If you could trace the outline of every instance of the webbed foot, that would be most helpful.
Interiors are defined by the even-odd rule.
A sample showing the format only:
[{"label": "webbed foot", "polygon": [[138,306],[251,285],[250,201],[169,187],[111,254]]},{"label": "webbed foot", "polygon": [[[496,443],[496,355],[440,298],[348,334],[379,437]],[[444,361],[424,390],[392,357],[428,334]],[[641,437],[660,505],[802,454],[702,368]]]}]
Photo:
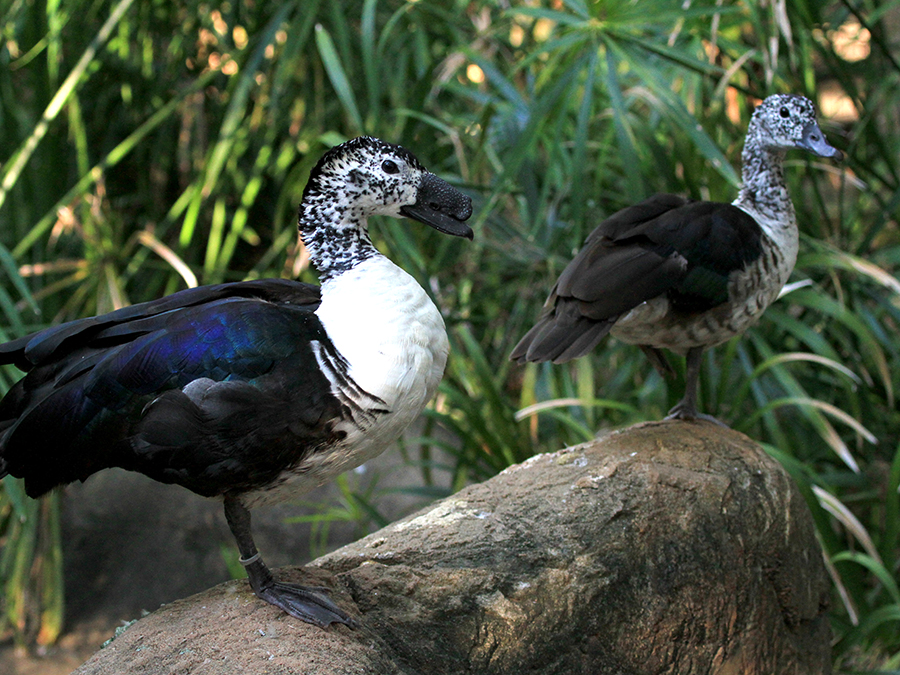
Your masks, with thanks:
[{"label": "webbed foot", "polygon": [[714,423],[725,428],[730,428],[727,424],[710,415],[701,413],[693,406],[686,405],[684,401],[681,401],[672,408],[664,419],[669,420],[677,419],[690,421],[699,419]]},{"label": "webbed foot", "polygon": [[333,623],[341,623],[352,628],[359,624],[325,595],[328,589],[320,587],[313,587],[277,582],[261,558],[253,541],[250,529],[250,514],[237,497],[226,495],[224,499],[225,514],[230,528],[236,539],[241,555],[240,562],[246,570],[251,588],[257,597],[281,609],[291,616],[320,627],[324,628]]},{"label": "webbed foot", "polygon": [[358,627],[356,621],[322,592],[326,589],[319,587],[308,587],[300,585],[277,582],[270,579],[267,583],[261,584],[260,588],[253,588],[255,594],[261,599],[281,609],[290,615],[296,618],[323,628],[333,623],[341,623],[352,628]]}]

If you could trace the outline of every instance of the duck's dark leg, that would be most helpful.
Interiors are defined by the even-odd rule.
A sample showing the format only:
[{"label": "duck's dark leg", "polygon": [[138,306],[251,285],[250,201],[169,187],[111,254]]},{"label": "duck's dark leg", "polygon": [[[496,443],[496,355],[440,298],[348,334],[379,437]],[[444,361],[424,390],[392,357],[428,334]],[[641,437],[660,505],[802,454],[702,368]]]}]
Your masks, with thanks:
[{"label": "duck's dark leg", "polygon": [[646,345],[640,345],[640,347],[657,372],[664,378],[674,377],[675,372],[662,350]]},{"label": "duck's dark leg", "polygon": [[250,512],[235,497],[225,496],[224,503],[226,519],[235,538],[241,555],[240,560],[247,573],[251,587],[258,597],[280,608],[292,616],[321,627],[326,627],[332,623],[342,623],[352,627],[356,625],[353,619],[322,593],[325,589],[277,582],[261,558],[252,537]]},{"label": "duck's dark leg", "polygon": [[721,422],[712,416],[699,413],[697,407],[697,402],[700,372],[704,347],[693,347],[688,350],[686,357],[685,392],[680,402],[671,409],[666,419],[682,419],[687,420],[702,419],[726,426]]}]

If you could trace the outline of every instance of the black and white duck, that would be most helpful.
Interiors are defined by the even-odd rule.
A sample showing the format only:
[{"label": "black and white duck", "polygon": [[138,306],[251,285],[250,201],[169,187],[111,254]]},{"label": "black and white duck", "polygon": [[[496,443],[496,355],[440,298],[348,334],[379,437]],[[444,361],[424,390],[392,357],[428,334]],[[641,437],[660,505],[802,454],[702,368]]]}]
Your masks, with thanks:
[{"label": "black and white duck", "polygon": [[301,620],[322,626],[335,622],[353,624],[351,617],[318,589],[276,582],[253,544],[249,509],[295,497],[380,454],[402,434],[436,392],[450,349],[441,315],[421,285],[372,246],[366,220],[374,215],[412,218],[453,236],[473,237],[465,221],[471,214],[471,199],[428,171],[405,148],[363,136],[329,150],[312,170],[300,204],[299,227],[313,264],[320,272],[321,286],[280,279],[228,283],[185,290],[158,300],[55,326],[0,346],[0,363],[13,363],[27,373],[0,402],[0,474],[24,478],[27,493],[33,497],[108,467],[123,467],[222,501],[254,593]]}]

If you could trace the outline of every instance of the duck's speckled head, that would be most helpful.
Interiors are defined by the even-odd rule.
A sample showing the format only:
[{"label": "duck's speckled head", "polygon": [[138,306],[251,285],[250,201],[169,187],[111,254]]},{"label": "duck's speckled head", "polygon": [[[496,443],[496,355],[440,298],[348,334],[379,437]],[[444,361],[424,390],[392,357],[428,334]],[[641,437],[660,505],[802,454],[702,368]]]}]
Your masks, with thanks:
[{"label": "duck's speckled head", "polygon": [[354,222],[363,224],[368,216],[377,215],[412,218],[448,234],[472,238],[472,230],[463,222],[472,214],[471,199],[425,169],[413,154],[401,146],[387,143],[373,137],[358,137],[332,148],[321,158],[312,171],[303,195],[303,204],[317,204],[321,218],[322,207],[340,217],[327,219],[333,224]]},{"label": "duck's speckled head", "polygon": [[748,131],[748,141],[753,141],[757,146],[785,150],[797,148],[806,150],[818,156],[841,160],[842,153],[828,143],[817,122],[814,103],[804,96],[785,94],[777,94],[768,97],[757,107],[753,114]]},{"label": "duck's speckled head", "polygon": [[412,218],[450,235],[473,238],[472,230],[464,222],[472,213],[471,199],[425,169],[407,149],[369,137],[359,137],[339,145],[326,152],[312,170],[299,208],[299,230],[313,264],[320,271],[320,278],[327,279],[350,269],[373,256],[379,255],[368,236],[368,217],[375,215]]}]

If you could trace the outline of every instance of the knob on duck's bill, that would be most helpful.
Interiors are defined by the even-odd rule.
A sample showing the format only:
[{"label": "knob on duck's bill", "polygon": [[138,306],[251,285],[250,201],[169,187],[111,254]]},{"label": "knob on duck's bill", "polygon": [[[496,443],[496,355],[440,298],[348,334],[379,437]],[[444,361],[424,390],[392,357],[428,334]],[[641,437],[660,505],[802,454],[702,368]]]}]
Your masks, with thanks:
[{"label": "knob on duck's bill", "polygon": [[417,193],[417,201],[411,205],[404,205],[399,209],[402,215],[426,224],[443,233],[473,239],[474,235],[472,229],[464,223],[472,214],[471,199],[434,174],[426,173],[423,177]]}]

